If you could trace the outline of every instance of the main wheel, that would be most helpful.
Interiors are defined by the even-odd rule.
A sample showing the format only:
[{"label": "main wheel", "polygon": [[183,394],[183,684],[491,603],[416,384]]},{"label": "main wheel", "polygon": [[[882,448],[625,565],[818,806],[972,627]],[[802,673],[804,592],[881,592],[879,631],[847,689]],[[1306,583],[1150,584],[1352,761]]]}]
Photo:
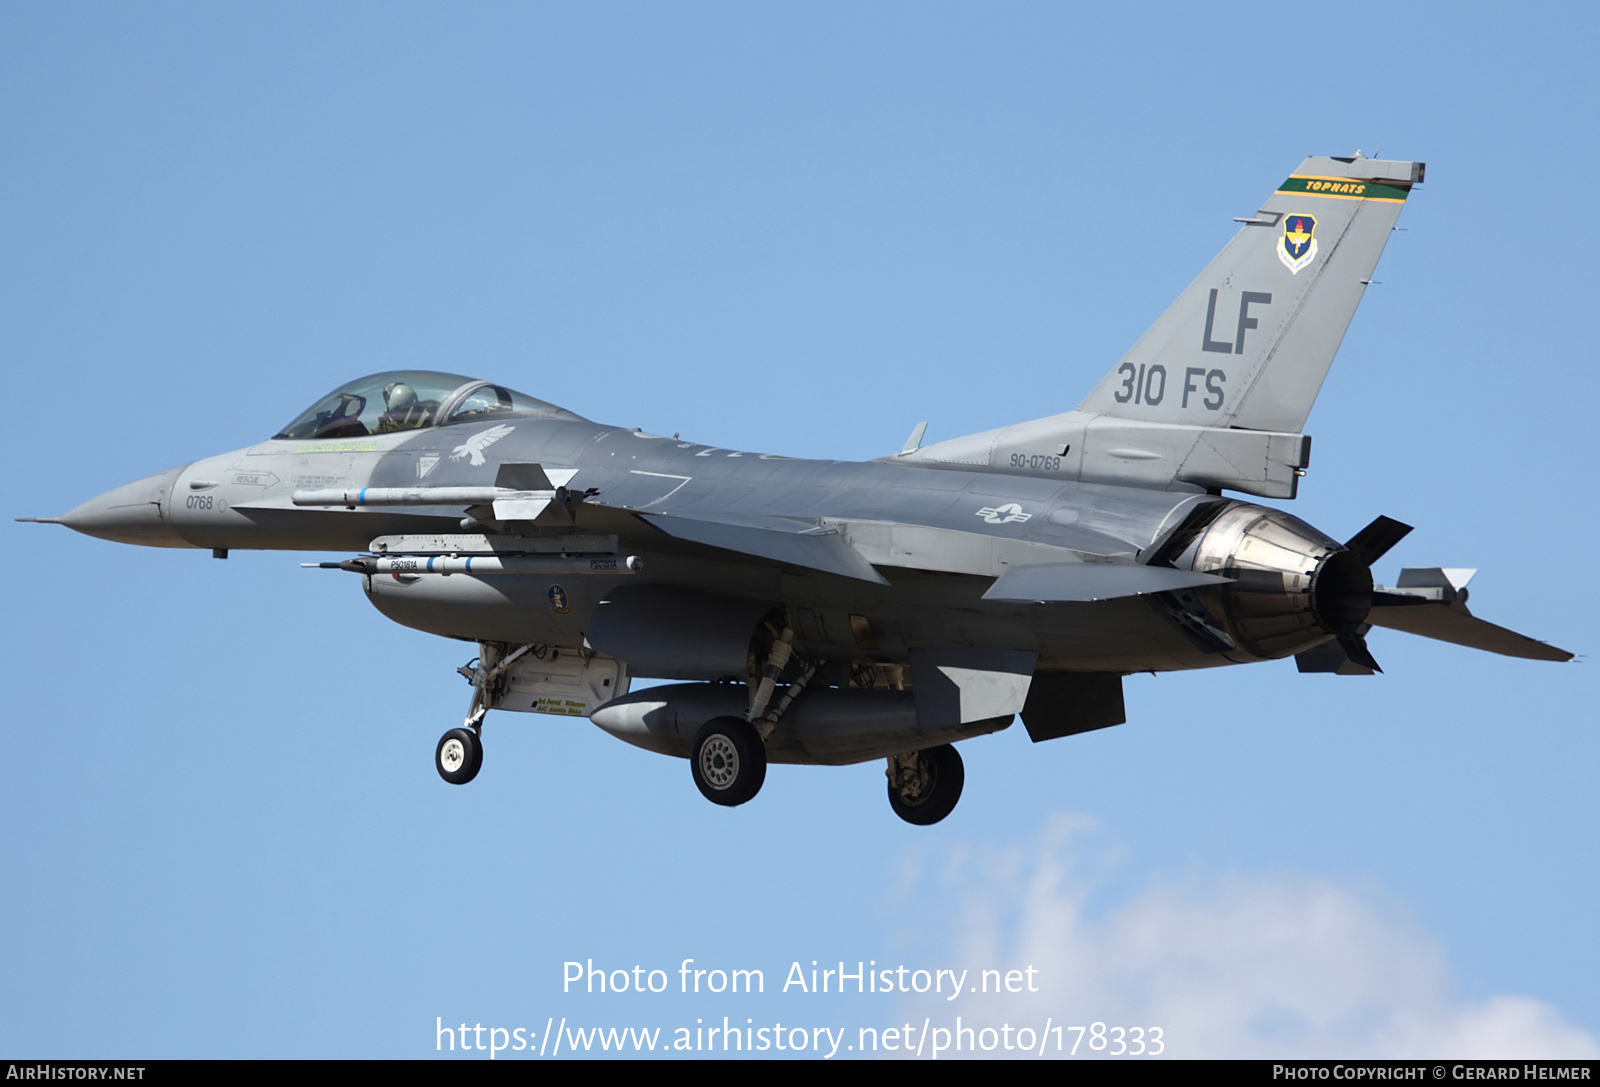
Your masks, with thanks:
[{"label": "main wheel", "polygon": [[483,753],[481,741],[477,734],[468,729],[458,728],[449,731],[442,737],[436,750],[436,768],[443,779],[450,784],[462,785],[471,782],[481,768]]},{"label": "main wheel", "polygon": [[739,805],[752,799],[762,787],[766,771],[766,754],[763,742],[752,726],[741,718],[729,716],[712,719],[701,727],[695,738],[690,761],[695,783],[703,795],[714,803],[726,806]]},{"label": "main wheel", "polygon": [[959,801],[964,785],[964,765],[958,751],[951,745],[945,744],[917,752],[915,770],[900,772],[898,787],[894,775],[889,776],[888,795],[891,806],[899,817],[913,825],[933,825],[948,816]]}]

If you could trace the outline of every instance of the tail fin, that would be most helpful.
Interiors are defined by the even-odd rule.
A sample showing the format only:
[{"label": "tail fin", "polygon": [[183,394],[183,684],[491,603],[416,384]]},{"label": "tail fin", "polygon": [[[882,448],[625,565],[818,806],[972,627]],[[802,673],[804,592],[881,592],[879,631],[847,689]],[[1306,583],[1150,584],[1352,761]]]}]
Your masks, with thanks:
[{"label": "tail fin", "polygon": [[1424,179],[1424,163],[1367,159],[1358,153],[1351,158],[1310,157],[1283,183],[1235,237],[1079,406],[1078,411],[1143,422],[1284,432],[1300,432],[1411,187]]},{"label": "tail fin", "polygon": [[1293,498],[1309,460],[1310,440],[1301,430],[1408,193],[1424,177],[1424,164],[1368,159],[1358,154],[1348,158],[1309,157],[1252,218],[1085,400],[1071,412],[919,447],[910,441],[898,456],[925,465],[983,466],[1002,471],[1155,488],[1233,489],[1269,498]]}]

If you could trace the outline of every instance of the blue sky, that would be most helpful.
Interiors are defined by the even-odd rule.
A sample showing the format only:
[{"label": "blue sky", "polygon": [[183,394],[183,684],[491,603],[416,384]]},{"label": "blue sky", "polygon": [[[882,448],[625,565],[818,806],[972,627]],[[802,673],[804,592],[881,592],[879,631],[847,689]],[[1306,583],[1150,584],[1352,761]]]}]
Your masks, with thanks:
[{"label": "blue sky", "polygon": [[[425,367],[484,375],[604,421],[785,455],[868,458],[894,451],[923,418],[933,441],[1071,408],[1305,154],[1366,153],[1428,162],[1312,416],[1313,465],[1292,512],[1342,539],[1382,512],[1418,527],[1380,566],[1477,566],[1476,613],[1585,655],[1595,648],[1582,586],[1587,542],[1596,536],[1592,296],[1583,183],[1597,168],[1593,6],[1410,5],[1381,12],[1250,6],[993,4],[11,5],[0,16],[1,355],[13,400],[9,516],[54,515],[124,480],[264,439],[340,381],[379,370]],[[466,711],[465,648],[388,624],[345,576],[298,569],[303,554],[139,550],[9,521],[4,643],[11,775],[0,795],[0,1052],[44,1056],[432,1056],[446,1024],[679,1027],[722,1021],[879,1028],[912,1018],[1162,1026],[1172,1055],[1575,1053],[1600,1052],[1595,682],[1591,665],[1519,662],[1379,630],[1371,642],[1387,673],[1366,679],[1298,675],[1290,663],[1128,679],[1129,725],[1035,747],[1016,729],[964,745],[968,789],[954,816],[929,830],[904,826],[887,811],[880,767],[774,769],[758,801],[729,812],[703,802],[683,764],[626,747],[579,720],[492,714],[485,771],[468,789],[443,786],[429,764],[434,742]],[[1043,991],[938,1008],[915,994],[836,998],[777,991],[793,961],[1039,970]],[[563,962],[669,971],[674,989],[659,995],[562,993]],[[740,998],[676,993],[681,960],[766,971],[767,993]]]}]

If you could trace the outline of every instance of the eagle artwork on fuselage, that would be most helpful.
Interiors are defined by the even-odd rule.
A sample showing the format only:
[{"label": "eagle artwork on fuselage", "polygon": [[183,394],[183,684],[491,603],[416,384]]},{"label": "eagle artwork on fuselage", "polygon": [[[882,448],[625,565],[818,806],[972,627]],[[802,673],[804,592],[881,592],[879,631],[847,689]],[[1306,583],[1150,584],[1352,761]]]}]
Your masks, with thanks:
[{"label": "eagle artwork on fuselage", "polygon": [[[1074,411],[925,446],[921,425],[898,453],[867,463],[802,460],[737,451],[600,424],[493,382],[426,370],[376,374],[334,390],[266,442],[122,485],[52,521],[100,538],[153,546],[358,552],[344,561],[307,564],[356,572],[372,605],[402,625],[477,644],[468,717],[438,742],[435,762],[445,781],[463,785],[480,770],[484,716],[492,709],[582,716],[629,744],[688,759],[695,784],[710,801],[735,806],[757,795],[769,762],[831,764],[886,759],[890,805],[907,822],[933,824],[952,811],[962,790],[963,764],[952,742],[1005,729],[1018,714],[1035,743],[1124,722],[1122,676],[1295,657],[1301,671],[1355,675],[1379,670],[1365,636],[1374,625],[1518,657],[1565,662],[1571,654],[1478,619],[1466,608],[1468,569],[1405,568],[1392,588],[1375,586],[1370,567],[1410,530],[1382,516],[1341,543],[1289,514],[1226,494],[1292,500],[1310,455],[1303,424],[1407,196],[1424,175],[1423,164],[1366,157],[1309,157]],[[630,691],[640,675],[677,682]]]}]

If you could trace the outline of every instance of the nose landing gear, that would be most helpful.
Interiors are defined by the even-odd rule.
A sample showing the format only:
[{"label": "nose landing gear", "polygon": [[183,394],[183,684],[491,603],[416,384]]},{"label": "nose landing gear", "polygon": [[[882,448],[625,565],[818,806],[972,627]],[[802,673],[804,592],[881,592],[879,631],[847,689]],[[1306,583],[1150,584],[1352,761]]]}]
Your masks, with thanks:
[{"label": "nose landing gear", "polygon": [[436,749],[436,768],[443,779],[450,784],[463,785],[473,780],[481,767],[483,755],[481,739],[475,730],[466,728],[456,728],[445,733]]},{"label": "nose landing gear", "polygon": [[457,670],[472,684],[473,692],[468,715],[462,727],[450,730],[442,737],[436,749],[436,768],[443,780],[451,784],[464,785],[473,780],[481,768],[483,756],[481,739],[482,723],[489,709],[493,707],[503,693],[503,675],[511,665],[535,648],[532,644],[508,651],[506,647],[485,644],[480,658]]}]

